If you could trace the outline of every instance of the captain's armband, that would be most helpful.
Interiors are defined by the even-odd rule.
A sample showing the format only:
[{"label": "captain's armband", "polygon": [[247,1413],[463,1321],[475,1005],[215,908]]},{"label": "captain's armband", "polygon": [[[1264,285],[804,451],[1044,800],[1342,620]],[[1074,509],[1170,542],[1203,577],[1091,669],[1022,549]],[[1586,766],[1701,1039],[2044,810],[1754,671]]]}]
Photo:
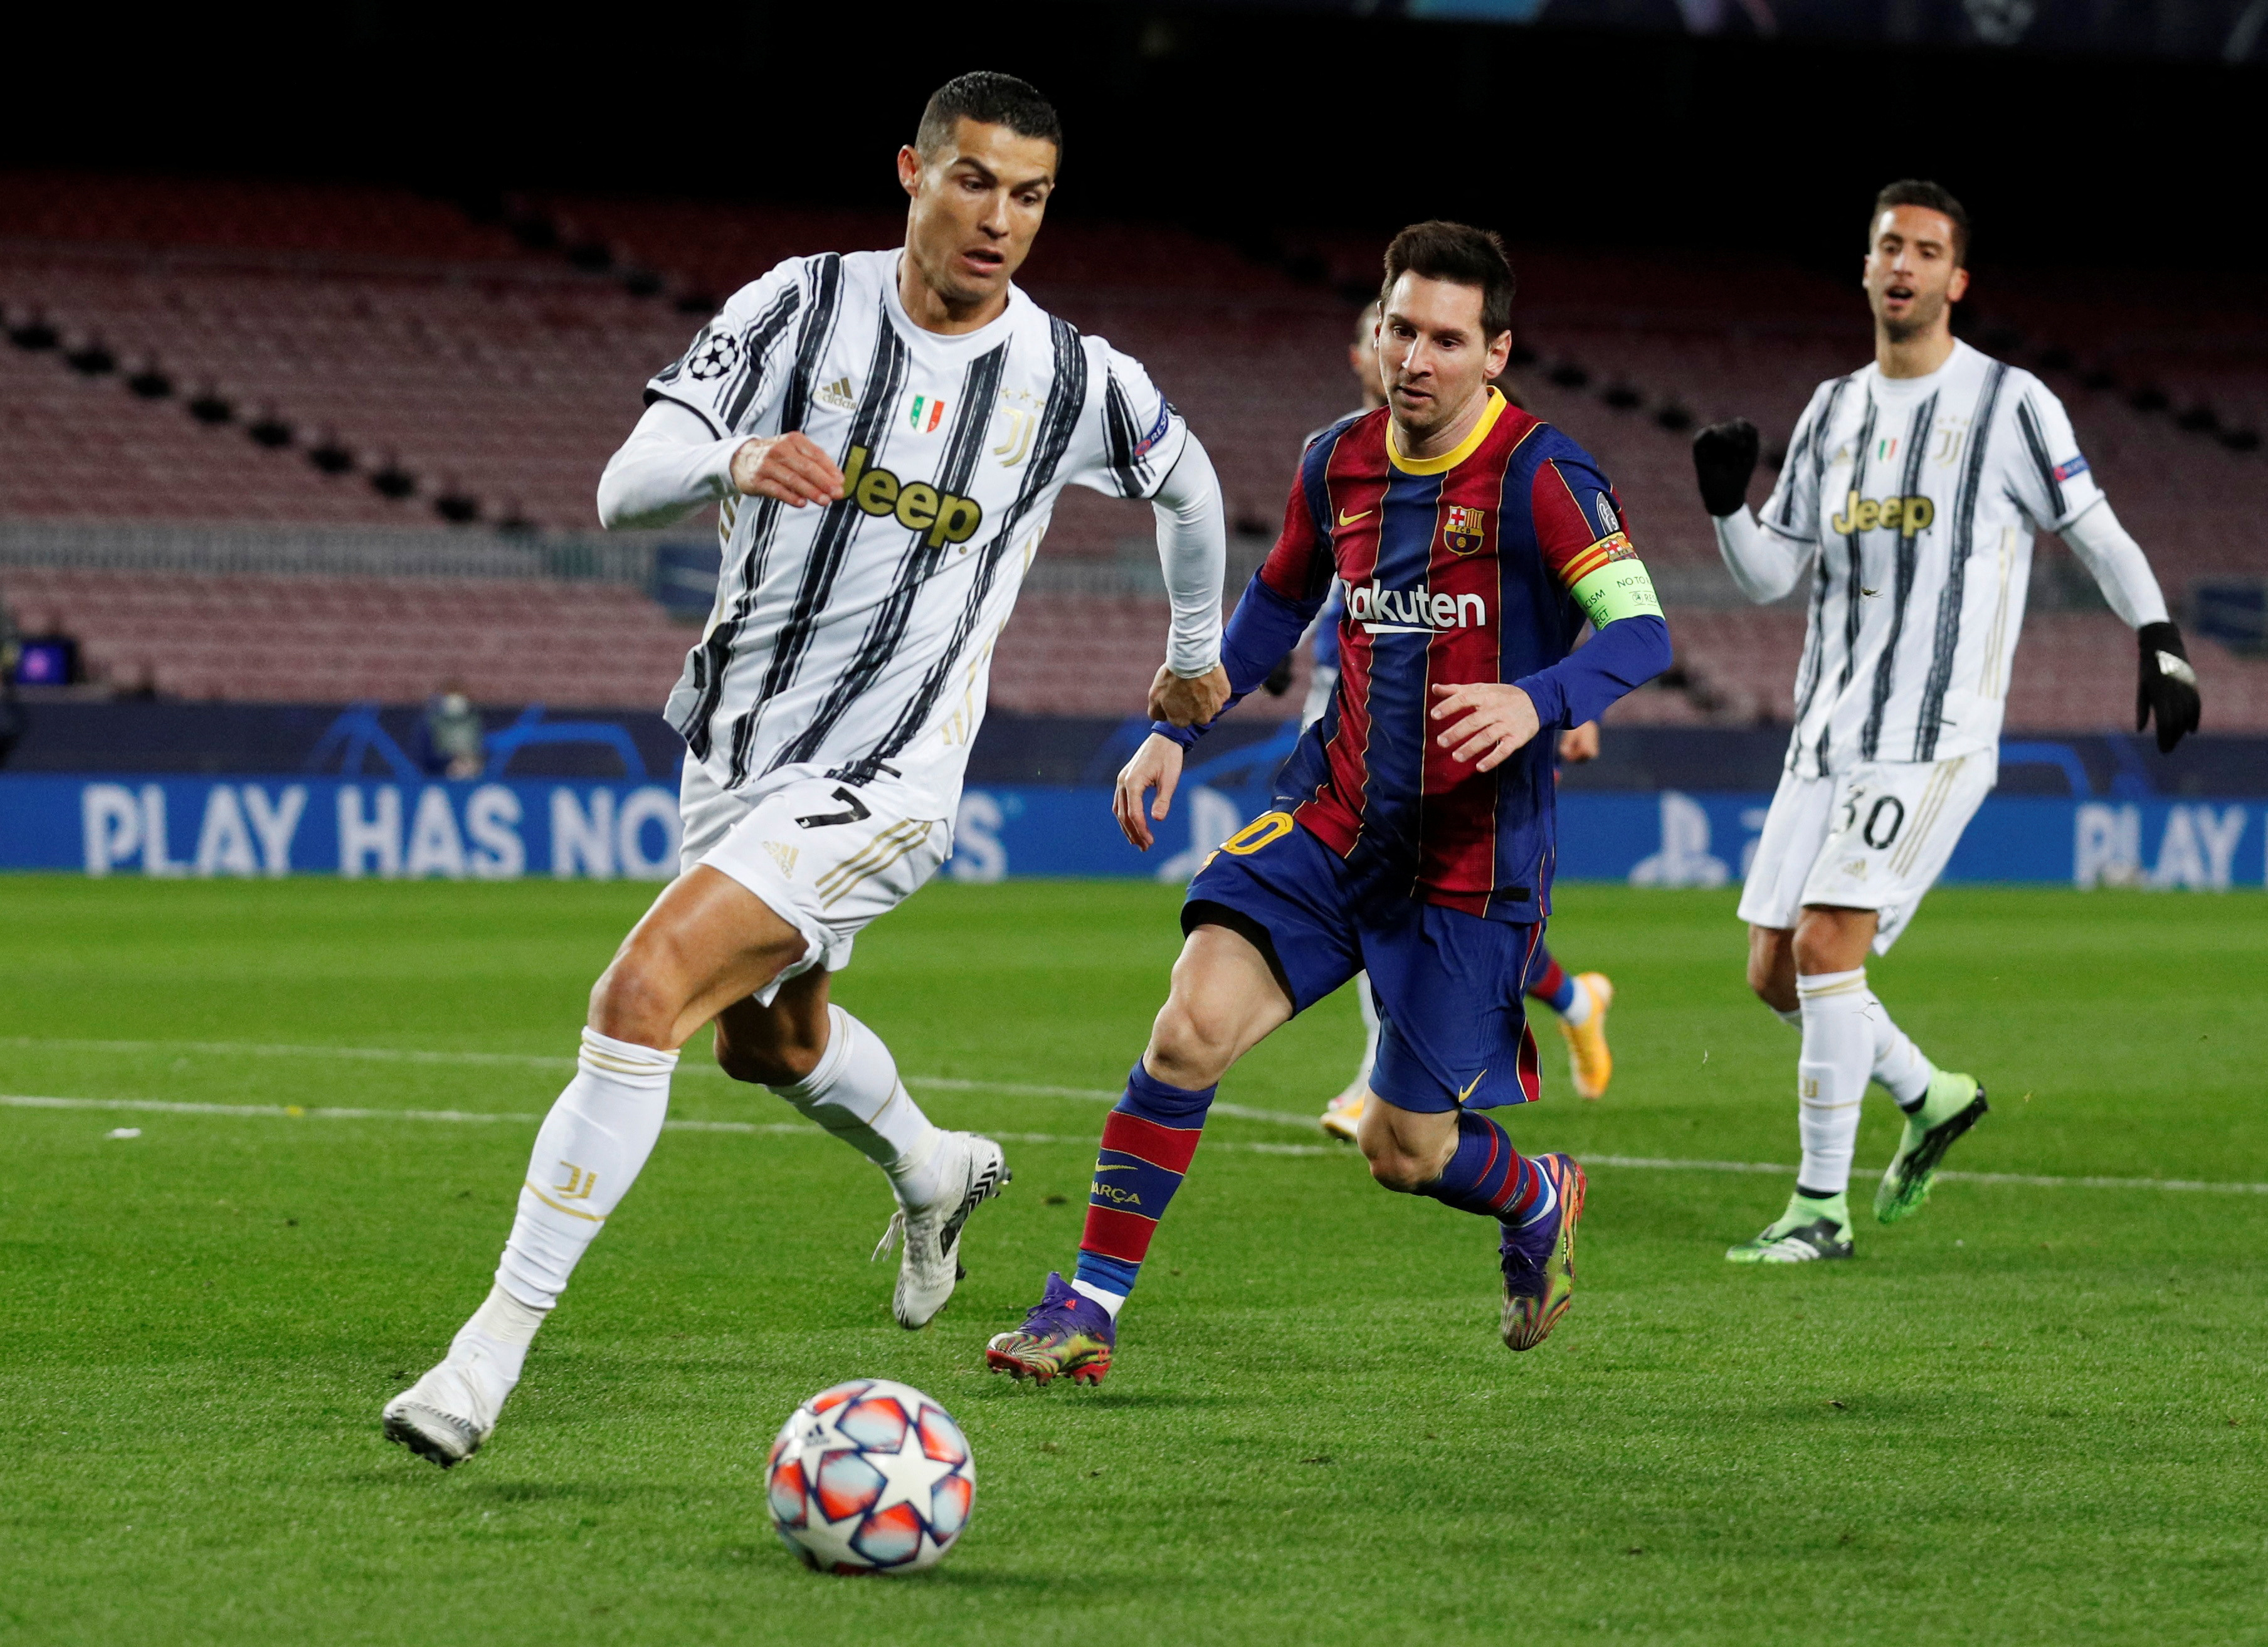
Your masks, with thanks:
[{"label": "captain's armband", "polygon": [[1662,610],[1648,574],[1626,536],[1619,531],[1588,546],[1568,566],[1570,592],[1596,630],[1618,618],[1643,616],[1662,617]]}]

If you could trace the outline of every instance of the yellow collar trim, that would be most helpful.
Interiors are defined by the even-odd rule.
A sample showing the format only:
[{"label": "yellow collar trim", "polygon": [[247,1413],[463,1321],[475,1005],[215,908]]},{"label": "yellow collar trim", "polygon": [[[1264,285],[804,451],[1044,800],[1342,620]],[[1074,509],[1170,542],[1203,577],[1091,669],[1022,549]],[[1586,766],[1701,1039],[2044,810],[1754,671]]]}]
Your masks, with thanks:
[{"label": "yellow collar trim", "polygon": [[1465,461],[1486,438],[1508,403],[1500,392],[1492,387],[1486,389],[1487,403],[1477,423],[1455,448],[1438,457],[1420,459],[1404,457],[1398,449],[1394,426],[1390,418],[1387,433],[1387,441],[1389,461],[1395,469],[1411,475],[1432,475],[1444,473]]}]

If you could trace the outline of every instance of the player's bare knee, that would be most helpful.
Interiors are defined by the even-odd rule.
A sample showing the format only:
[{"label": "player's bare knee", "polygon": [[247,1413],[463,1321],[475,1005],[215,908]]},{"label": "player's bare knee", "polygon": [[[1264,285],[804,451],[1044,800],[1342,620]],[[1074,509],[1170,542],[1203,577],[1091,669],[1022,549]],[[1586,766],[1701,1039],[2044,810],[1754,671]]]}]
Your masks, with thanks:
[{"label": "player's bare knee", "polygon": [[1231,1027],[1217,1016],[1177,998],[1169,1000],[1156,1019],[1143,1063],[1153,1077],[1173,1085],[1194,1089],[1215,1084],[1233,1060],[1233,1040]]},{"label": "player's bare knee", "polygon": [[1425,1164],[1401,1149],[1390,1140],[1364,1146],[1366,1162],[1374,1181],[1390,1192],[1413,1194],[1438,1173],[1427,1170]]},{"label": "player's bare knee", "polygon": [[659,1047],[666,1045],[681,1004],[666,971],[635,949],[626,948],[601,975],[592,989],[587,1022],[598,1032],[621,1041]]}]

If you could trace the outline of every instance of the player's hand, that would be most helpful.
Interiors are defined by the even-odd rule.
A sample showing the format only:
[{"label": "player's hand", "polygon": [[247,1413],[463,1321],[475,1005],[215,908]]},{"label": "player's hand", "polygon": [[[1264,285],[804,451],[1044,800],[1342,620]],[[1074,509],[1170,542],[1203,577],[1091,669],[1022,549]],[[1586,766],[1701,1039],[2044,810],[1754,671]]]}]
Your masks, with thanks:
[{"label": "player's hand", "polygon": [[1735,514],[1743,507],[1758,455],[1759,439],[1756,426],[1743,417],[1704,427],[1693,439],[1693,454],[1697,476],[1705,508],[1712,517],[1721,518]]},{"label": "player's hand", "polygon": [[1436,684],[1431,689],[1438,699],[1430,713],[1434,723],[1447,723],[1435,741],[1458,761],[1473,763],[1477,772],[1491,771],[1533,739],[1540,728],[1540,720],[1529,695],[1515,685],[1484,683],[1456,686]]},{"label": "player's hand", "polygon": [[1160,666],[1150,690],[1147,706],[1150,718],[1178,727],[1204,725],[1217,716],[1231,694],[1230,683],[1224,667],[1217,665],[1205,675],[1187,678],[1174,675],[1169,666]]},{"label": "player's hand", "polygon": [[2183,735],[2197,731],[2201,719],[2201,695],[2178,628],[2170,621],[2143,625],[2137,632],[2139,647],[2139,676],[2137,693],[2137,732],[2143,730],[2155,715],[2157,744],[2162,753],[2170,753]]},{"label": "player's hand", "polygon": [[1571,728],[1561,735],[1558,743],[1558,757],[1563,763],[1580,764],[1590,761],[1599,755],[1601,744],[1601,729],[1597,720],[1590,720]]},{"label": "player's hand", "polygon": [[[1149,820],[1166,818],[1183,767],[1183,751],[1181,744],[1155,732],[1148,737],[1118,774],[1114,792],[1113,812],[1125,837],[1145,853],[1154,843]],[[1145,816],[1145,798],[1153,787],[1158,792]]]},{"label": "player's hand", "polygon": [[772,498],[796,508],[839,500],[844,494],[844,476],[823,449],[800,432],[792,432],[776,437],[750,439],[735,450],[731,465],[732,480],[740,495]]}]

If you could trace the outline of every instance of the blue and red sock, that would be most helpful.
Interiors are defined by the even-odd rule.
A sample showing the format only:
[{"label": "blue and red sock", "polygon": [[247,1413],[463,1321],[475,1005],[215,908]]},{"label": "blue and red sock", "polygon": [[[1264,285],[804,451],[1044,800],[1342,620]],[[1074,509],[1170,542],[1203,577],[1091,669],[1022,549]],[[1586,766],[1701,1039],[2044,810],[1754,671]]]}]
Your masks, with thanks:
[{"label": "blue and red sock", "polygon": [[1509,1235],[1549,1227],[1557,1205],[1556,1191],[1534,1162],[1518,1153],[1505,1130],[1481,1111],[1464,1110],[1457,1117],[1457,1146],[1440,1177],[1417,1192],[1462,1210],[1497,1219]]},{"label": "blue and red sock", "polygon": [[1129,1075],[1126,1090],[1105,1122],[1073,1282],[1076,1289],[1104,1304],[1113,1314],[1132,1289],[1158,1223],[1189,1168],[1217,1088],[1183,1089],[1155,1079],[1138,1062]]},{"label": "blue and red sock", "polygon": [[1539,944],[1537,953],[1542,971],[1533,971],[1526,991],[1527,994],[1547,1004],[1557,1013],[1564,1016],[1574,1002],[1576,991],[1574,980],[1565,971],[1551,953]]}]

